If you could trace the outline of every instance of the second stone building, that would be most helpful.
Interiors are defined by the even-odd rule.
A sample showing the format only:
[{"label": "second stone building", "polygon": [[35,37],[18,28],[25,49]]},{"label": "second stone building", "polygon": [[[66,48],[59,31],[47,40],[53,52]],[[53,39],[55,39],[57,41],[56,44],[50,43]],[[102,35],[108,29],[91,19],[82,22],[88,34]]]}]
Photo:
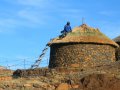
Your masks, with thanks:
[{"label": "second stone building", "polygon": [[119,60],[120,60],[120,36],[119,36],[115,38],[114,37],[114,41],[119,45],[119,48],[116,49],[116,59]]}]

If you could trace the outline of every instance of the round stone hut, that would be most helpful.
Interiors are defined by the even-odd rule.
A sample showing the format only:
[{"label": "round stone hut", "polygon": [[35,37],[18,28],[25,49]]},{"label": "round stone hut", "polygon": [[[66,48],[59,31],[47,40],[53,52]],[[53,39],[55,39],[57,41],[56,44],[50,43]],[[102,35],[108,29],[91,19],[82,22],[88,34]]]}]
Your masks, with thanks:
[{"label": "round stone hut", "polygon": [[120,36],[117,37],[113,39],[119,46],[119,48],[116,49],[116,59],[119,60],[120,60],[120,40]]},{"label": "round stone hut", "polygon": [[68,33],[65,37],[61,38],[58,37],[54,39],[50,42],[48,43],[50,46],[50,55],[49,68],[69,68],[74,67],[72,68],[82,67],[93,66],[97,66],[105,64],[109,62],[114,62],[116,60],[115,55],[115,48],[119,46],[113,41],[106,36],[97,29],[90,27],[85,24],[82,25],[73,29],[72,32]]}]

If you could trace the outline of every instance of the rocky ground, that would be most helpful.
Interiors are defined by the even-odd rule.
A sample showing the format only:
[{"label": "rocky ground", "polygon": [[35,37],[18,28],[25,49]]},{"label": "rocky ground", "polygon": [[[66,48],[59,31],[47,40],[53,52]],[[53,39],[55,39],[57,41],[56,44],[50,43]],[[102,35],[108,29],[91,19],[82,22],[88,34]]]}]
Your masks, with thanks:
[{"label": "rocky ground", "polygon": [[[53,69],[52,72],[49,73],[49,72],[45,75],[40,76],[36,76],[20,77],[11,76],[10,73],[2,76],[0,76],[0,90],[120,90],[120,61],[116,61],[118,62],[111,63],[107,65],[103,65],[94,67],[90,67],[82,69],[78,69],[76,68],[75,70],[71,68],[72,69],[61,69],[57,70]],[[12,75],[12,72],[11,73]]]}]

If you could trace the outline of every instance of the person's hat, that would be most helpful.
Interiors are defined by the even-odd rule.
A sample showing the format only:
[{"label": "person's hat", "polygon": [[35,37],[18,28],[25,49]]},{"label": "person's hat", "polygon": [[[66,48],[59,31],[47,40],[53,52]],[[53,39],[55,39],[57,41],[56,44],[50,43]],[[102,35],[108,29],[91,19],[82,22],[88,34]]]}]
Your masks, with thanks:
[{"label": "person's hat", "polygon": [[68,20],[67,25],[70,25],[70,22]]}]

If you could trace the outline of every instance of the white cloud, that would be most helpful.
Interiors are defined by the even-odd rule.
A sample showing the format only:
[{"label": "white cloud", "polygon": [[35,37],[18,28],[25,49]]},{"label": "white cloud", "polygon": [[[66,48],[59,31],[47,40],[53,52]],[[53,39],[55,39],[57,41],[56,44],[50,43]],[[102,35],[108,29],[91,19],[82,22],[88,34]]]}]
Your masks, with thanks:
[{"label": "white cloud", "polygon": [[17,22],[13,19],[7,18],[9,19],[0,19],[0,26],[2,26],[6,25],[6,27],[14,27],[16,23]]},{"label": "white cloud", "polygon": [[14,28],[16,28],[16,20],[12,19],[0,19],[0,33],[5,33],[5,32],[9,33],[12,32],[10,33],[14,32]]},{"label": "white cloud", "polygon": [[11,0],[4,0],[7,2],[15,4],[27,5],[32,6],[39,6],[41,3],[41,5],[45,2],[49,0],[15,0],[9,1]]},{"label": "white cloud", "polygon": [[45,2],[45,0],[18,0],[16,1],[20,4],[27,5],[37,6]]},{"label": "white cloud", "polygon": [[[63,19],[67,19],[65,18],[70,19],[68,18],[78,19],[82,17],[83,15],[83,10],[77,9],[66,7],[66,5],[63,5],[61,4],[65,2],[60,2],[58,3],[57,1],[49,0],[50,1],[46,0],[15,0],[11,1],[5,0],[8,2],[13,4],[17,4],[18,6],[15,10],[10,10],[11,14],[7,15],[8,18],[13,18],[10,20],[11,19],[7,20],[4,20],[5,23],[1,23],[0,21],[0,24],[6,28],[5,26],[7,25],[7,27],[19,27],[23,26],[30,27],[35,27],[39,25],[44,25],[50,21],[58,20],[58,16],[59,17]],[[18,8],[19,7],[19,10]]]},{"label": "white cloud", "polygon": [[[14,1],[5,0],[9,3],[11,3],[16,5],[17,4],[20,9],[16,9],[18,10],[13,12],[15,13],[11,13],[15,15],[12,15],[16,17],[14,18],[17,22],[17,24],[22,25],[30,26],[34,25],[32,26],[36,25],[45,24],[47,20],[49,20],[51,17],[51,15],[48,15],[53,11],[49,9],[54,5],[51,4],[51,1],[54,1],[52,0],[48,1],[50,0],[12,0]],[[29,25],[26,24],[31,24]],[[10,15],[9,17],[11,17]]]},{"label": "white cloud", "polygon": [[44,8],[44,9],[49,7],[52,6],[53,6],[52,3],[53,0],[11,0],[13,1],[9,0],[5,0],[7,3],[17,6],[21,8],[27,8],[28,7],[32,9],[37,8],[37,9],[40,8]]},{"label": "white cloud", "polygon": [[29,25],[28,25],[30,28],[30,24],[32,26],[34,26],[46,24],[47,20],[48,20],[52,17],[48,15],[41,11],[40,13],[39,10],[27,9],[22,10],[18,11],[18,16],[21,22],[22,25],[22,23],[26,24],[26,27],[28,23]]},{"label": "white cloud", "polygon": [[38,17],[35,13],[37,12],[25,10],[22,10],[18,12],[18,15],[19,17],[28,21],[36,23],[39,22]]},{"label": "white cloud", "polygon": [[15,13],[13,17],[10,16],[13,14],[11,14],[6,18],[0,18],[0,33],[14,33],[15,32],[17,28],[25,26],[23,27],[36,27],[36,26],[45,24],[47,19],[49,19],[49,16],[42,14],[41,14],[37,11],[26,9],[22,10],[21,10]]},{"label": "white cloud", "polygon": [[108,16],[113,16],[118,14],[118,12],[116,11],[101,11],[97,13],[103,15]]}]

